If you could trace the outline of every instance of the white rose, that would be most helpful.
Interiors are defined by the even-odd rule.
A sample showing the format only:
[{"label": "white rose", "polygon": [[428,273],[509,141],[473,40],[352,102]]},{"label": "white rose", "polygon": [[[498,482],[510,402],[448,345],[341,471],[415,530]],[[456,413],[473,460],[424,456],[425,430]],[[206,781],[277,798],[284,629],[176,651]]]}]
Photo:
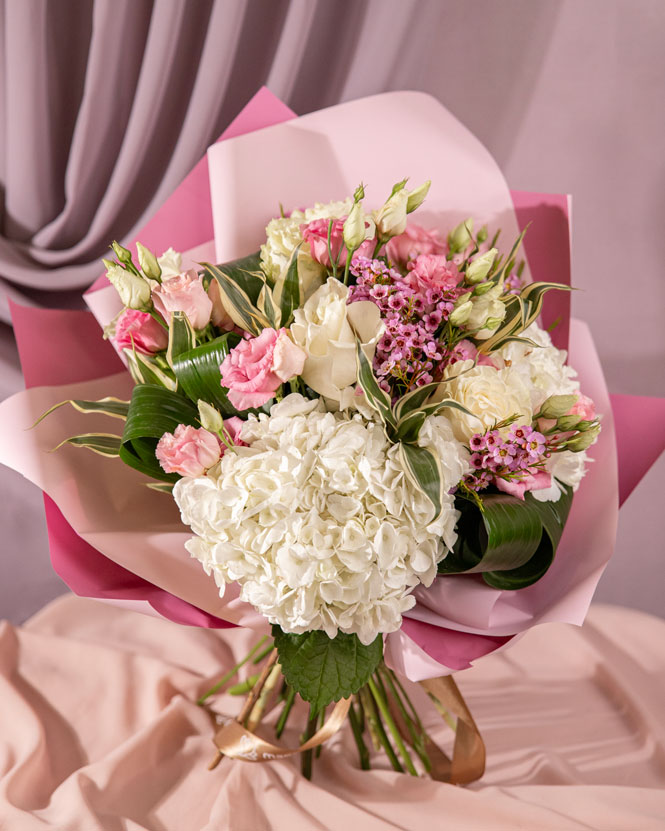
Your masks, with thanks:
[{"label": "white rose", "polygon": [[451,423],[455,437],[460,441],[466,443],[473,434],[486,431],[493,428],[495,424],[514,415],[519,415],[516,424],[531,424],[532,416],[529,388],[524,382],[520,374],[508,368],[499,370],[487,365],[473,366],[473,361],[463,361],[450,366],[435,395],[435,401],[450,397],[474,414],[474,417],[452,408],[446,409],[446,415]]},{"label": "white rose", "polygon": [[356,348],[356,335],[363,345],[370,361],[373,357],[376,343],[383,330],[378,307],[370,301],[361,301],[347,305],[348,288],[335,278],[329,278],[306,302],[302,308],[295,310],[291,332],[294,342],[306,352],[307,357],[301,376],[307,385],[317,393],[338,402],[348,398],[345,389],[355,384],[357,377]]},{"label": "white rose", "polygon": [[177,276],[182,272],[182,257],[181,253],[177,252],[171,247],[158,258],[158,263],[161,269],[161,276],[162,280]]},{"label": "white rose", "polygon": [[549,334],[534,323],[520,334],[533,342],[538,346],[516,342],[510,342],[491,354],[491,359],[498,368],[510,367],[512,371],[520,373],[525,383],[531,389],[531,402],[533,411],[537,412],[544,401],[552,395],[564,395],[578,393],[580,388],[576,371],[565,363],[567,354],[553,346]]}]

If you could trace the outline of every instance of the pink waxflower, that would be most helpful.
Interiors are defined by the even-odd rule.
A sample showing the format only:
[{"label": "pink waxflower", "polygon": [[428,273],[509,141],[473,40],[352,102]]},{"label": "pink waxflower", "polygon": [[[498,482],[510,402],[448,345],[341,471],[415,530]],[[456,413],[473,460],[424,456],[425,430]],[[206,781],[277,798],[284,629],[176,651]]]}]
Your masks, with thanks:
[{"label": "pink waxflower", "polygon": [[206,429],[181,424],[176,427],[174,434],[166,433],[162,435],[156,447],[155,454],[161,466],[166,473],[177,473],[183,476],[192,477],[201,476],[218,462],[222,454],[223,450],[217,437]]},{"label": "pink waxflower", "polygon": [[112,339],[118,349],[135,347],[136,351],[145,354],[154,354],[166,349],[168,345],[168,334],[166,329],[162,326],[149,314],[134,309],[126,308],[116,321],[115,334]]},{"label": "pink waxflower", "polygon": [[429,289],[448,290],[455,288],[459,285],[463,278],[455,264],[447,260],[444,254],[421,254],[408,264],[409,271],[404,281],[416,291],[424,293]]},{"label": "pink waxflower", "polygon": [[[327,268],[332,267],[328,250],[328,235],[330,219],[321,218],[312,221],[300,227],[304,242],[309,243],[312,258]],[[330,247],[333,259],[337,261],[339,267],[343,269],[346,263],[347,251],[343,239],[343,228],[346,217],[333,220],[330,238]],[[365,240],[353,254],[353,261],[360,257],[371,257],[375,246],[375,240]]]},{"label": "pink waxflower", "polygon": [[580,393],[577,401],[569,411],[568,415],[579,415],[584,420],[593,420],[596,416],[594,402],[588,397]]},{"label": "pink waxflower", "polygon": [[259,336],[243,341],[230,351],[221,365],[221,385],[229,389],[228,398],[232,405],[240,410],[261,406],[271,399],[281,384],[302,373],[307,354],[292,342],[285,328],[278,330],[266,327]]},{"label": "pink waxflower", "polygon": [[424,254],[445,254],[447,249],[445,241],[441,238],[436,230],[427,230],[415,224],[408,224],[404,233],[392,238],[386,245],[386,252],[389,262],[405,266],[411,261]]},{"label": "pink waxflower", "polygon": [[152,298],[156,309],[168,323],[172,312],[179,311],[184,312],[193,328],[199,330],[204,328],[210,320],[213,308],[213,302],[208,296],[200,278],[194,268],[174,277],[166,279],[162,283],[152,290]]},{"label": "pink waxflower", "polygon": [[493,483],[499,490],[523,500],[525,492],[539,490],[551,487],[552,481],[551,475],[545,471],[540,470],[515,480],[507,480],[500,477],[495,477]]}]

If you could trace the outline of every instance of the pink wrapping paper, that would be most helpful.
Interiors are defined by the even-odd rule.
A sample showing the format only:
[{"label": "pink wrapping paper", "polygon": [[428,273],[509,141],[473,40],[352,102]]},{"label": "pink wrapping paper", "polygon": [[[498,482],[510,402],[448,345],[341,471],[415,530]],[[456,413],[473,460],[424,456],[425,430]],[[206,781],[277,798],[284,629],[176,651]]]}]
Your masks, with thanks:
[{"label": "pink wrapping paper", "polygon": [[[74,481],[94,485],[95,473],[80,451],[69,447],[52,456],[30,454],[30,441],[0,448],[8,462],[54,497],[70,526],[52,503],[48,508],[52,552],[60,575],[80,593],[136,603],[148,602],[153,610],[178,621],[199,626],[225,626],[230,621],[258,627],[265,624],[252,610],[235,600],[231,589],[221,601],[212,580],[190,559],[181,544],[187,536],[167,498],[144,489],[132,470],[105,467],[105,490],[111,494],[128,487],[132,494],[119,518],[113,501],[85,503],[86,488],[71,487]],[[539,585],[517,592],[494,592],[470,577],[447,578],[432,589],[419,591],[419,603],[401,632],[388,638],[387,656],[412,678],[442,674],[442,663],[453,670],[468,666],[470,661],[507,644],[512,637],[537,621],[559,619],[581,622],[601,571],[610,556],[615,522],[616,475],[610,409],[600,370],[587,334],[580,330],[579,339],[585,359],[573,357],[573,364],[586,376],[582,386],[608,415],[602,441],[602,476],[588,477],[579,494],[555,566]],[[347,153],[343,131],[333,131],[338,107],[254,135],[214,146],[209,152],[217,251],[225,259],[256,248],[270,201],[242,199],[240,184],[256,173],[250,161],[260,159],[262,177],[270,175],[270,159],[283,162],[295,148],[318,147],[329,166],[305,167],[299,180],[304,190],[291,192],[278,163],[273,177],[261,182],[262,191],[292,198],[298,204],[345,195],[356,172],[350,166],[343,177],[339,161],[333,165],[334,152]],[[447,114],[432,98],[413,94],[398,94],[342,105],[348,117],[371,120],[411,105],[414,119],[426,123],[425,148],[433,147],[437,130],[453,129],[451,151],[461,143],[469,150],[462,166],[468,176],[481,175],[489,185],[478,197],[481,219],[500,220],[506,235],[518,227],[504,180],[484,148]],[[549,230],[540,230],[539,244],[526,247],[535,278],[570,282],[569,242],[563,198],[516,193],[515,199],[520,225],[538,213]],[[159,251],[170,244],[182,249],[202,244],[210,228],[193,223],[178,224],[178,216],[191,206],[198,217],[212,201],[202,163],[176,192],[139,238]],[[100,397],[111,393],[108,380],[94,394],[88,385],[79,389],[35,390],[5,402],[0,410],[0,420],[33,419],[51,403],[69,397]],[[292,114],[264,90],[238,117],[234,132],[288,118]],[[43,451],[65,436],[92,429],[90,419],[73,413],[71,424],[60,424],[58,437],[46,423],[35,431]],[[45,352],[26,309],[17,318],[28,367]],[[106,322],[113,314],[114,294],[102,288],[86,298],[98,317]],[[584,537],[584,514],[588,506],[607,515],[607,534]],[[464,184],[463,178],[450,179],[456,169],[455,160],[445,159],[444,170],[429,165],[420,178],[446,176],[453,193]],[[428,202],[432,224],[439,224],[453,216],[436,190]],[[73,355],[77,340],[66,335],[78,329],[76,325],[61,333],[62,354]],[[89,341],[85,336],[87,361],[99,349],[111,361],[108,344]],[[564,322],[555,332],[565,340],[565,307],[547,310],[550,322],[561,316]],[[403,172],[374,170],[377,184],[403,176]],[[53,367],[39,382],[66,382]],[[146,516],[158,527],[148,529],[147,545],[140,540]],[[557,257],[543,258],[540,246],[554,246]],[[478,215],[472,206],[464,206],[455,216]],[[421,164],[425,150],[409,155]],[[377,156],[370,146],[358,155]],[[361,165],[363,179],[370,181],[366,165]],[[90,510],[102,529],[90,523]]]}]

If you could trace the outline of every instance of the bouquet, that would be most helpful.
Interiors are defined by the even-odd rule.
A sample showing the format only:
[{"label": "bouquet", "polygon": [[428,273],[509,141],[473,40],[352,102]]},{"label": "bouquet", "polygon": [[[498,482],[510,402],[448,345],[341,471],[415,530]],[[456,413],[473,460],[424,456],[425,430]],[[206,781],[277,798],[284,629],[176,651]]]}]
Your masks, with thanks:
[{"label": "bouquet", "polygon": [[[582,393],[575,372],[538,323],[545,293],[564,285],[523,281],[522,236],[503,249],[499,230],[475,229],[472,217],[450,228],[426,229],[409,219],[427,197],[430,181],[410,190],[402,179],[381,206],[368,210],[362,183],[347,200],[283,212],[269,222],[259,250],[239,260],[182,271],[181,256],[171,248],[159,257],[138,242],[136,256],[115,241],[106,274],[124,306],[104,331],[127,364],[135,385],[130,399],[70,400],[79,412],[102,414],[124,421],[122,433],[85,433],[63,441],[121,461],[154,480],[147,487],[172,495],[192,535],[184,545],[224,595],[229,585],[273,627],[248,656],[264,663],[262,671],[236,687],[249,695],[239,717],[222,725],[215,739],[221,753],[242,758],[269,759],[288,752],[253,734],[266,712],[279,704],[278,737],[298,696],[310,704],[303,745],[303,770],[310,774],[313,748],[333,733],[348,713],[362,768],[371,764],[365,733],[397,770],[434,772],[439,755],[398,675],[384,660],[384,637],[401,629],[404,615],[415,606],[414,588],[474,573],[491,588],[514,591],[533,585],[551,566],[577,488],[586,470],[586,453],[601,429],[592,400]],[[453,704],[431,683],[428,692],[441,712],[452,711],[476,731],[450,680]],[[232,677],[237,668],[200,699],[202,704]]]}]

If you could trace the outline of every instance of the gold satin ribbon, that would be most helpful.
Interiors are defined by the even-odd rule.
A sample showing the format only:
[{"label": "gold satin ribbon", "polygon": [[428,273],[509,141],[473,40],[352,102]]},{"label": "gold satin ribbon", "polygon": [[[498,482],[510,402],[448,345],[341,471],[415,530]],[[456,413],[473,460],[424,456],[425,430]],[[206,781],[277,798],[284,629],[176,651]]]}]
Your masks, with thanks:
[{"label": "gold satin ribbon", "polygon": [[257,736],[248,730],[236,720],[230,721],[221,726],[214,738],[214,742],[220,754],[233,758],[254,762],[263,762],[291,756],[304,751],[312,749],[329,739],[338,731],[345,721],[350,705],[351,699],[343,699],[336,703],[329,717],[319,730],[308,740],[297,748],[285,748],[271,743]]},{"label": "gold satin ribbon", "polygon": [[[485,767],[485,746],[477,726],[452,676],[445,676],[419,682],[428,694],[436,699],[446,711],[456,717],[455,737],[452,758],[448,757],[432,740],[426,742],[426,750],[432,764],[431,777],[437,781],[455,784],[466,784],[478,779],[483,775]],[[271,743],[257,736],[239,723],[241,719],[228,721],[220,727],[213,739],[219,753],[210,767],[214,768],[223,756],[254,762],[264,762],[287,757],[312,749],[331,738],[344,724],[352,699],[343,699],[338,702],[324,724],[308,741],[296,748],[285,748]],[[398,713],[394,710],[392,714],[405,740],[409,741],[409,735]]]}]

